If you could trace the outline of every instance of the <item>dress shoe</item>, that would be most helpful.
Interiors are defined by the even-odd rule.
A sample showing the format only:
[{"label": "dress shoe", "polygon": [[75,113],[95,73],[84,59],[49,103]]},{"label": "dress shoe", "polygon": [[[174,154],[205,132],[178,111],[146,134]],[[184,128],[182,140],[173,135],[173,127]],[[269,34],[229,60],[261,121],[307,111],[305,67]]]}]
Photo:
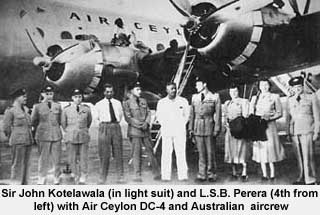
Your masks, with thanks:
[{"label": "dress shoe", "polygon": [[247,182],[248,180],[248,175],[242,175],[241,178],[242,183],[243,182]]},{"label": "dress shoe", "polygon": [[37,183],[37,185],[44,185],[46,181],[46,177],[39,177]]},{"label": "dress shoe", "polygon": [[316,182],[312,182],[312,183],[305,184],[308,185],[317,185],[317,183]]},{"label": "dress shoe", "polygon": [[206,179],[204,178],[197,177],[195,180],[196,183],[202,183],[206,181]]},{"label": "dress shoe", "polygon": [[133,181],[136,182],[143,182],[142,178],[138,177],[136,178],[134,178]]},{"label": "dress shoe", "polygon": [[213,174],[209,176],[208,179],[209,182],[216,182],[217,180],[217,174]]},{"label": "dress shoe", "polygon": [[161,179],[161,176],[159,175],[155,176],[154,176],[153,180],[158,181],[162,180]]},{"label": "dress shoe", "polygon": [[298,180],[292,183],[294,185],[305,185],[305,182],[303,181]]},{"label": "dress shoe", "polygon": [[60,178],[58,177],[54,177],[54,183],[53,181],[54,185],[59,185],[60,183]]},{"label": "dress shoe", "polygon": [[236,174],[232,174],[231,177],[232,180],[238,180],[239,176]]},{"label": "dress shoe", "polygon": [[261,179],[262,182],[265,182],[269,180],[269,178],[267,177],[262,176]]}]

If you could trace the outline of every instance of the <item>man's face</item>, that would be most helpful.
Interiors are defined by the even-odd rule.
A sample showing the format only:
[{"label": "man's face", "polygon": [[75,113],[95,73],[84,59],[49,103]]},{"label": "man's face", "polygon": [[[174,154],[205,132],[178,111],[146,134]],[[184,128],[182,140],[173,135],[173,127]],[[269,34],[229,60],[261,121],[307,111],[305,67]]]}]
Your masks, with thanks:
[{"label": "man's face", "polygon": [[166,88],[167,93],[170,98],[175,98],[176,96],[177,90],[175,85],[171,84],[170,86],[169,84]]},{"label": "man's face", "polygon": [[81,103],[83,98],[82,99],[82,95],[75,95],[71,97],[73,98],[72,99],[75,104],[78,105]]},{"label": "man's face", "polygon": [[239,92],[237,88],[231,88],[229,91],[230,96],[232,99],[240,97],[239,96]]},{"label": "man's face", "polygon": [[197,81],[196,84],[196,86],[195,87],[198,93],[204,90],[204,89],[206,85],[206,84],[201,81]]},{"label": "man's face", "polygon": [[54,96],[54,92],[50,91],[52,92],[47,92],[41,93],[41,94],[44,99],[44,100],[51,101],[52,101]]},{"label": "man's face", "polygon": [[134,87],[131,91],[131,92],[134,96],[139,97],[141,96],[141,87]]},{"label": "man's face", "polygon": [[266,81],[260,81],[259,86],[259,90],[260,88],[261,92],[269,92],[270,86],[268,82]]},{"label": "man's face", "polygon": [[27,101],[27,96],[26,95],[22,95],[16,98],[16,99],[20,104],[25,105],[26,105]]},{"label": "man's face", "polygon": [[113,88],[111,87],[106,87],[104,93],[104,94],[107,99],[111,99],[113,96]]},{"label": "man's face", "polygon": [[296,85],[292,86],[292,91],[293,91],[295,95],[299,95],[303,93],[303,85]]}]

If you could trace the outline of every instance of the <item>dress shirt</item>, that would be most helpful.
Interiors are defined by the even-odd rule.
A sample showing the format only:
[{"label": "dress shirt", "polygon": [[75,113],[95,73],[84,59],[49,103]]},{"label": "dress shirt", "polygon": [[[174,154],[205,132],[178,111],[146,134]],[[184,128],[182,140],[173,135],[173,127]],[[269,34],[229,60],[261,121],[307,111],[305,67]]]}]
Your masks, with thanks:
[{"label": "dress shirt", "polygon": [[185,98],[178,96],[175,99],[171,100],[167,97],[163,98],[164,99],[159,100],[157,107],[157,113],[156,111],[157,118],[161,126],[161,129],[162,135],[167,136],[176,136],[186,132],[186,122],[187,124],[189,118],[190,110],[188,102]]},{"label": "dress shirt", "polygon": [[[96,117],[99,122],[111,122],[110,112],[109,107],[109,103],[108,99],[105,98],[101,100],[95,105]],[[123,116],[123,109],[120,101],[117,100],[113,98],[110,100],[113,106],[114,111],[117,122],[120,122],[122,120]]]}]

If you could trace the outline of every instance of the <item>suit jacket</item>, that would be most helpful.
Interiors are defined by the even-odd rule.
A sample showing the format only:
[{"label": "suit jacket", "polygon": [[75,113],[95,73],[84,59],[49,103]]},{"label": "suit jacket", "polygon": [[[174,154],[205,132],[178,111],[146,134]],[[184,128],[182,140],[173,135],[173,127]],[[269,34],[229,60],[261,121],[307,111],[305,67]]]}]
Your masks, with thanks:
[{"label": "suit jacket", "polygon": [[301,98],[299,102],[297,100],[297,96],[295,96],[288,98],[288,102],[287,107],[288,108],[287,115],[287,121],[289,125],[289,133],[295,135],[312,133],[319,133],[320,119],[320,111],[318,102],[319,102],[315,94],[301,94],[300,97]]},{"label": "suit jacket", "polygon": [[5,111],[3,123],[3,128],[5,135],[9,137],[9,145],[31,145],[33,142],[31,126],[31,119],[27,109],[26,107],[24,111],[19,107],[12,106],[14,107],[9,108]]},{"label": "suit jacket", "polygon": [[65,131],[66,132],[64,137],[65,141],[70,142],[68,143],[78,144],[87,143],[90,141],[89,130],[92,120],[92,116],[91,111],[89,106],[82,104],[79,105],[79,113],[77,110],[77,106],[73,104],[70,104],[63,109],[62,114],[61,123],[62,127]]},{"label": "suit jacket", "polygon": [[[147,101],[143,98],[139,98],[139,105],[136,98],[137,97],[132,96],[131,98],[123,102],[124,114],[126,122],[127,120],[128,126],[128,137],[146,137],[150,135],[150,131],[149,128],[151,117],[151,113],[147,104]],[[146,129],[143,129],[142,126],[145,123],[149,124],[148,125]]]},{"label": "suit jacket", "polygon": [[52,101],[51,108],[50,110],[47,102],[41,102],[41,103],[34,105],[31,118],[32,120],[32,124],[36,129],[35,139],[38,141],[59,141],[62,139],[62,135],[60,127],[61,123],[61,112],[62,112],[60,104]]},{"label": "suit jacket", "polygon": [[213,133],[218,134],[221,128],[221,103],[220,99],[219,94],[215,93],[211,93],[210,90],[205,96],[204,100],[201,102],[201,93],[195,94],[192,97],[190,116],[189,129],[193,131],[194,135],[201,136],[206,136],[213,135]]}]

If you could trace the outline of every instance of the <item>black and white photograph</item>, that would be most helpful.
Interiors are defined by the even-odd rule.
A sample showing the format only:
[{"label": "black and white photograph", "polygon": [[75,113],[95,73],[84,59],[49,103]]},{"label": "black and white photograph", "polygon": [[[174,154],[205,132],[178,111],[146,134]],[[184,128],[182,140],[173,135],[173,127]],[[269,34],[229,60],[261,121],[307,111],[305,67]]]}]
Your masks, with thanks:
[{"label": "black and white photograph", "polygon": [[98,185],[160,185],[164,186],[181,185],[317,185],[320,180],[320,55],[320,1],[314,0],[0,0],[0,185]]}]

